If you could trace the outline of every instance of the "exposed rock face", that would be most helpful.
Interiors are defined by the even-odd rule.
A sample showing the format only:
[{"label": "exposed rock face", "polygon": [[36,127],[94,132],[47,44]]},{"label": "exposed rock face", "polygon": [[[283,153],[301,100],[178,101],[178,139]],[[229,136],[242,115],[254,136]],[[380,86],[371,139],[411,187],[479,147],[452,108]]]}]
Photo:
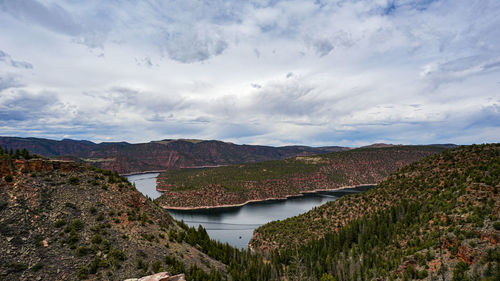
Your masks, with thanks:
[{"label": "exposed rock face", "polygon": [[124,281],[185,281],[185,275],[183,274],[176,275],[174,276],[170,276],[168,272],[161,272],[156,274],[148,276],[143,277],[138,279],[128,279]]},{"label": "exposed rock face", "polygon": [[48,172],[56,170],[63,172],[78,171],[82,172],[86,169],[72,161],[48,160],[37,159],[25,160],[18,160],[0,159],[0,174],[12,174],[18,172],[28,173],[29,172]]},{"label": "exposed rock face", "polygon": [[[123,280],[132,276],[143,276],[152,274],[151,265],[155,264],[157,269],[171,270],[169,261],[175,260],[187,268],[194,265],[207,272],[212,267],[224,272],[226,266],[188,244],[171,240],[170,232],[180,233],[184,231],[166,212],[147,199],[124,179],[108,171],[102,172],[67,161],[1,159],[0,164],[0,280]],[[184,280],[181,275],[157,280]]]},{"label": "exposed rock face", "polygon": [[323,147],[315,148],[304,146],[294,146],[276,147],[249,145],[239,145],[218,141],[184,140],[165,140],[146,143],[132,144],[124,142],[112,143],[102,143],[98,144],[87,141],[64,140],[60,141],[46,139],[34,138],[0,137],[0,146],[5,148],[20,149],[26,148],[33,153],[49,157],[55,157],[72,156],[98,167],[123,173],[165,170],[173,168],[226,165],[231,164],[283,159],[299,155],[307,155],[318,154],[348,149],[341,147]]}]

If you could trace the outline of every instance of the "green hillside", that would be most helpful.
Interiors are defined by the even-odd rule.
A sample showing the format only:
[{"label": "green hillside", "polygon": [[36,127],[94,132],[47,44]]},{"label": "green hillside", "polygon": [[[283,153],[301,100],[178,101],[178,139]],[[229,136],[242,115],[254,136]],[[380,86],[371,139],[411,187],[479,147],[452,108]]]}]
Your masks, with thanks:
[{"label": "green hillside", "polygon": [[300,192],[318,189],[331,189],[347,186],[377,183],[392,172],[403,166],[443,150],[443,148],[430,146],[398,146],[385,148],[365,148],[314,156],[302,156],[289,159],[202,169],[190,169],[170,170],[161,174],[158,180],[158,188],[166,192],[157,201],[163,206],[179,207],[219,206],[223,205],[240,204],[250,200],[261,200],[271,198],[283,198],[287,196],[300,194]]},{"label": "green hillside", "polygon": [[[499,217],[500,203],[498,190],[500,186],[500,144],[469,146],[447,151],[403,168],[376,187],[364,193],[345,196],[334,202],[330,202],[307,213],[281,221],[272,222],[257,229],[251,244],[254,249],[271,254],[271,260],[286,264],[290,275],[319,277],[326,273],[340,280],[371,280],[375,278],[390,279],[430,279],[444,276],[448,280],[499,280],[500,251],[498,246],[500,225]],[[310,241],[305,247],[303,241]]]}]

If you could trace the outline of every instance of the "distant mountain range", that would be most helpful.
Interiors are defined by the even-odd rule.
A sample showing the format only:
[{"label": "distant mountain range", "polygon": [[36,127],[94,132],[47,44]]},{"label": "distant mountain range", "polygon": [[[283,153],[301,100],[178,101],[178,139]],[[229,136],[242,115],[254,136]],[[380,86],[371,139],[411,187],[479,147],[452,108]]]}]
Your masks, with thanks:
[{"label": "distant mountain range", "polygon": [[213,140],[198,140],[186,139],[154,141],[147,143],[132,144],[125,142],[111,142],[95,143],[90,141],[65,139],[59,141],[39,138],[0,137],[0,147],[12,149],[26,149],[33,153],[47,157],[69,159],[89,163],[100,168],[116,171],[123,174],[150,171],[158,171],[177,168],[215,166],[272,160],[284,159],[296,156],[305,156],[345,150],[350,148],[337,146],[319,147],[297,146],[289,146],[277,147],[254,145],[239,145],[231,143]]},{"label": "distant mountain range", "polygon": [[[398,146],[404,146],[401,144],[396,145],[394,144],[379,143],[375,143],[370,145],[364,146],[361,147],[364,148],[382,148]],[[448,149],[459,147],[459,145],[453,144],[447,143],[449,144],[430,144],[427,146],[439,147],[443,148]]]}]

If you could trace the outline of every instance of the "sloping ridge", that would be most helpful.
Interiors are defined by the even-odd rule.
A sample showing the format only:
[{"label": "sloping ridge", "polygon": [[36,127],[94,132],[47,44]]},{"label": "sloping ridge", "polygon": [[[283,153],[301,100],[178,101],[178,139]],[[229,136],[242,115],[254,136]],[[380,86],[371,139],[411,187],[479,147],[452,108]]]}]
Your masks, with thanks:
[{"label": "sloping ridge", "polygon": [[[376,279],[413,279],[440,280],[497,280],[500,275],[500,249],[498,245],[500,234],[500,144],[463,146],[444,152],[402,168],[375,187],[363,193],[344,196],[301,215],[281,221],[272,222],[255,230],[250,245],[254,251],[272,254],[271,262],[287,261],[295,267],[303,266],[302,276],[310,276],[321,272],[334,276],[339,280],[353,280],[362,277],[367,280]],[[300,264],[292,263],[300,257]]]},{"label": "sloping ridge", "polygon": [[200,270],[209,272],[211,267],[225,273],[225,265],[211,258],[196,248],[179,240],[176,236],[185,232],[187,228],[178,225],[169,214],[139,193],[127,180],[109,171],[84,167],[73,162],[36,159],[30,160],[17,160],[0,157],[0,280],[75,280],[79,279],[104,280],[123,280],[128,278],[147,275],[159,270],[177,271],[191,268],[194,273]]}]

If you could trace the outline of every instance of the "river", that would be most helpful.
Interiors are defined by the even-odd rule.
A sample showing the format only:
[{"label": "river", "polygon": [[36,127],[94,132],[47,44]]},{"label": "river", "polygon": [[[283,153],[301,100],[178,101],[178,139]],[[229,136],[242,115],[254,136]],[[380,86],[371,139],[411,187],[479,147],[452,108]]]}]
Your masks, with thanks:
[{"label": "river", "polygon": [[[253,202],[240,207],[220,208],[197,210],[167,210],[175,219],[184,221],[187,225],[196,227],[201,224],[206,229],[208,234],[212,238],[239,248],[246,248],[255,228],[274,220],[282,220],[308,211],[315,207],[331,201],[333,201],[344,195],[362,191],[369,189],[369,186],[351,188],[334,191],[325,191],[314,193],[309,193],[302,196],[292,197],[285,200],[277,200],[258,202]],[[160,192],[156,191],[156,178],[159,173],[149,173],[128,176],[129,181],[135,184],[137,189],[144,194],[154,199],[160,196]]]}]

